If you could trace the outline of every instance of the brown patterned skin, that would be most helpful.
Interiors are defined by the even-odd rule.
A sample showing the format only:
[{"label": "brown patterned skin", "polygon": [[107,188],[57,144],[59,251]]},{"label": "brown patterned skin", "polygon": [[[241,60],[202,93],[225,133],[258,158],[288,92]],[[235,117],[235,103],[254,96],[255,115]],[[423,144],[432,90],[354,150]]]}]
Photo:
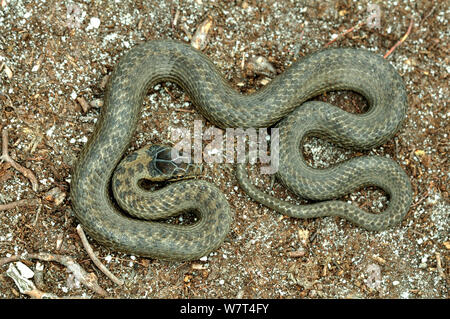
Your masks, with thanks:
[{"label": "brown patterned skin", "polygon": [[[217,248],[229,230],[232,217],[227,201],[215,186],[200,180],[183,181],[169,185],[152,198],[151,206],[169,210],[195,209],[199,220],[195,225],[182,226],[135,219],[122,212],[110,197],[109,183],[113,172],[127,148],[135,130],[144,96],[149,88],[160,82],[169,81],[176,83],[185,90],[198,110],[210,121],[221,128],[234,127],[270,127],[297,109],[280,123],[280,178],[288,187],[306,184],[306,188],[296,192],[302,196],[320,200],[340,195],[355,187],[378,185],[391,196],[386,221],[363,212],[355,211],[352,206],[336,201],[329,201],[296,208],[258,192],[246,179],[244,166],[238,166],[237,177],[242,186],[252,197],[273,208],[296,217],[312,217],[336,214],[368,229],[380,230],[398,223],[408,210],[411,202],[411,187],[405,173],[389,159],[376,157],[364,157],[318,173],[305,165],[298,148],[304,135],[314,133],[350,147],[369,148],[382,144],[393,136],[403,121],[407,107],[406,94],[401,78],[390,64],[380,57],[365,50],[349,49],[329,49],[308,56],[295,63],[260,91],[250,95],[240,95],[228,84],[208,58],[188,45],[174,41],[163,40],[147,42],[134,48],[121,58],[110,79],[101,116],[73,171],[71,187],[71,196],[75,214],[89,234],[98,241],[112,248],[137,255],[166,259],[196,259]],[[352,115],[315,102],[302,103],[324,91],[349,89],[360,93],[367,98],[371,109],[363,115]],[[362,146],[354,143],[362,140]]]}]

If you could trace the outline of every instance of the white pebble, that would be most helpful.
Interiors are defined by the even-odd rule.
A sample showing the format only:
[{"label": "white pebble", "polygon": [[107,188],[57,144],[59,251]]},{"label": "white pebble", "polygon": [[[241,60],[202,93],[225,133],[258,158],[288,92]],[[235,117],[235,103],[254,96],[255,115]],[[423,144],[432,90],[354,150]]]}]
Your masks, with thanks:
[{"label": "white pebble", "polygon": [[86,31],[88,31],[92,29],[97,29],[100,25],[101,20],[96,17],[92,17],[90,20],[88,27],[87,26]]},{"label": "white pebble", "polygon": [[19,261],[20,262],[16,262],[15,264],[17,268],[20,272],[22,277],[29,279],[33,277],[34,276],[34,272],[27,266],[21,262]]},{"label": "white pebble", "polygon": [[52,137],[53,133],[55,129],[55,126],[52,126],[51,128],[46,131],[46,133],[47,137]]}]

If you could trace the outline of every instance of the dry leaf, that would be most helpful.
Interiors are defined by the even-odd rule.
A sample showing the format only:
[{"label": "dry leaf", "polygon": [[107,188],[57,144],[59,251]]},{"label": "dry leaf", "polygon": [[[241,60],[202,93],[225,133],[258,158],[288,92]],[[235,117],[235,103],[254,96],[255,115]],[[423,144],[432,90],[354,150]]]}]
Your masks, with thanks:
[{"label": "dry leaf", "polygon": [[211,17],[209,17],[201,23],[198,27],[197,30],[192,38],[191,43],[191,45],[195,48],[199,50],[203,50],[206,48],[208,41],[208,35],[209,31],[213,24],[213,21]]}]

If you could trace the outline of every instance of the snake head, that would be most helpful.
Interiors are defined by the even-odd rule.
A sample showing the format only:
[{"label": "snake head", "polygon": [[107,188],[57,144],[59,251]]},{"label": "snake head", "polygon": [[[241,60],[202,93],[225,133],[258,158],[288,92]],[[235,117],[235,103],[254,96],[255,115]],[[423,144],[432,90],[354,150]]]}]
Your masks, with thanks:
[{"label": "snake head", "polygon": [[150,176],[147,178],[150,180],[155,181],[176,180],[192,178],[202,173],[202,165],[189,162],[190,158],[185,157],[177,150],[169,146],[156,144],[144,149],[149,160],[147,165],[147,169]]}]

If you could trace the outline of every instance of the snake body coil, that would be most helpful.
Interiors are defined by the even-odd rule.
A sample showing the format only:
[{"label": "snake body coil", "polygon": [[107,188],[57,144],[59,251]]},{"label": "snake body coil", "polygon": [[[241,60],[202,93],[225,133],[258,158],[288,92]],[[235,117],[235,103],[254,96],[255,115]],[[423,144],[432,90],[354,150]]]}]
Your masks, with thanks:
[{"label": "snake body coil", "polygon": [[[109,185],[112,174],[127,148],[137,125],[144,96],[149,88],[162,81],[173,81],[185,90],[198,110],[210,121],[221,128],[234,127],[268,127],[280,121],[280,165],[278,175],[283,183],[301,196],[315,200],[323,200],[341,196],[364,185],[375,185],[385,190],[391,198],[386,212],[377,215],[366,213],[351,205],[340,201],[326,201],[304,206],[295,206],[266,195],[250,184],[243,165],[237,166],[237,179],[251,197],[266,205],[291,216],[305,218],[334,215],[340,216],[370,230],[381,230],[400,222],[411,204],[411,187],[408,177],[392,160],[375,156],[356,158],[328,169],[316,170],[307,166],[298,147],[306,135],[315,134],[347,147],[368,149],[381,144],[393,137],[404,119],[407,106],[405,88],[399,75],[387,61],[365,50],[349,49],[329,49],[308,56],[295,63],[260,91],[250,95],[240,95],[228,84],[208,58],[188,45],[174,41],[151,41],[136,47],[122,57],[110,79],[101,116],[74,169],[71,186],[71,196],[75,214],[89,234],[98,241],[115,249],[138,255],[167,259],[195,259],[218,247],[230,228],[232,217],[226,198],[215,186],[200,180],[178,182],[160,190],[152,198],[150,210],[176,212],[194,209],[200,220],[192,225],[182,226],[135,219],[122,212],[111,199]],[[303,102],[323,92],[343,89],[353,90],[363,95],[369,103],[369,111],[361,115],[350,114],[324,103],[316,102]]]}]

